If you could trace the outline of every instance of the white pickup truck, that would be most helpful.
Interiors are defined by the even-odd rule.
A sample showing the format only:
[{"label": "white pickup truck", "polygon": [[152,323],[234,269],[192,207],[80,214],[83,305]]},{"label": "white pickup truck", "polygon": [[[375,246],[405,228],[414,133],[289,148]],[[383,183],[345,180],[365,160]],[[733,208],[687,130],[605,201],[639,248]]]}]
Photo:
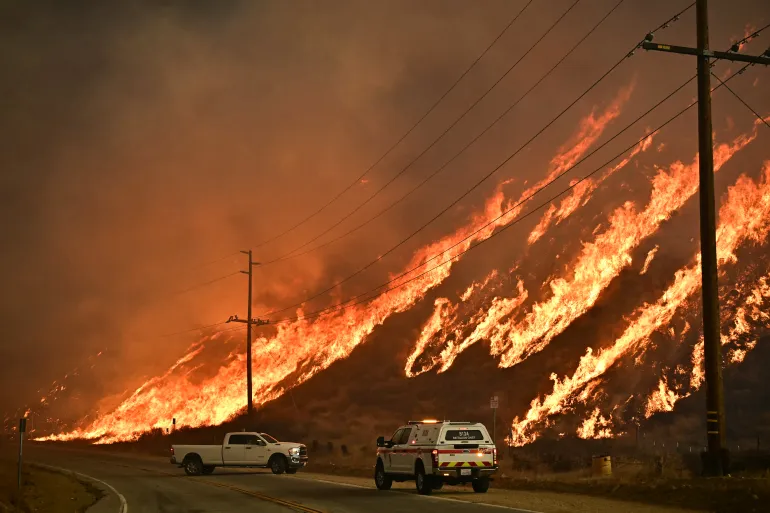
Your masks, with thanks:
[{"label": "white pickup truck", "polygon": [[223,445],[172,445],[170,462],[183,468],[188,475],[194,476],[212,473],[216,467],[255,467],[270,468],[274,474],[293,474],[306,465],[308,460],[306,445],[290,442],[280,442],[266,433],[246,432],[226,433]]}]

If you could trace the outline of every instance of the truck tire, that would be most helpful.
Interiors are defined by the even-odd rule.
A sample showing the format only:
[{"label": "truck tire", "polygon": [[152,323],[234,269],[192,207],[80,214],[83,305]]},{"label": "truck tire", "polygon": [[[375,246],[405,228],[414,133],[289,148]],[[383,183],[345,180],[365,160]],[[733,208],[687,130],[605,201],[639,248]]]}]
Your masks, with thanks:
[{"label": "truck tire", "polygon": [[375,479],[375,484],[378,490],[390,490],[392,486],[393,479],[384,472],[384,466],[381,461],[378,461],[375,470],[374,481]]},{"label": "truck tire", "polygon": [[490,482],[488,478],[481,478],[472,481],[472,486],[475,493],[485,493],[489,490]]},{"label": "truck tire", "polygon": [[215,466],[211,465],[204,465],[202,468],[202,474],[205,475],[209,475],[213,473],[215,469]]},{"label": "truck tire", "polygon": [[415,475],[415,480],[417,492],[421,495],[430,495],[433,490],[433,476],[429,476],[425,473],[423,465],[421,462],[418,462],[416,466]]},{"label": "truck tire", "polygon": [[272,473],[276,475],[280,475],[284,473],[288,467],[286,458],[283,455],[277,454],[270,459],[270,466]]},{"label": "truck tire", "polygon": [[184,467],[185,473],[190,476],[196,476],[200,475],[203,471],[203,466],[201,458],[197,455],[193,455],[186,457],[183,463]]}]

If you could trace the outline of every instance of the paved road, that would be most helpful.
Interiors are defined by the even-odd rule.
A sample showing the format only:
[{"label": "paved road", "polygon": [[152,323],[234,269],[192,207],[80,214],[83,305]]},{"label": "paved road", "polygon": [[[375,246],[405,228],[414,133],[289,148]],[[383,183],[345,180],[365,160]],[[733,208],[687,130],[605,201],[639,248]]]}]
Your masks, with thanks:
[{"label": "paved road", "polygon": [[[121,505],[119,494],[124,497],[128,513],[201,513],[255,511],[267,513],[284,513],[294,511],[336,513],[404,513],[418,511],[426,513],[484,513],[501,512],[500,507],[468,503],[437,497],[422,497],[413,492],[394,491],[380,492],[374,489],[349,486],[285,475],[277,476],[262,470],[236,470],[218,469],[210,476],[190,477],[161,458],[156,459],[32,446],[28,451],[30,460],[78,472],[103,481],[101,487],[110,486],[115,490],[93,508],[93,513],[119,513]],[[507,509],[514,513],[523,510]]]}]

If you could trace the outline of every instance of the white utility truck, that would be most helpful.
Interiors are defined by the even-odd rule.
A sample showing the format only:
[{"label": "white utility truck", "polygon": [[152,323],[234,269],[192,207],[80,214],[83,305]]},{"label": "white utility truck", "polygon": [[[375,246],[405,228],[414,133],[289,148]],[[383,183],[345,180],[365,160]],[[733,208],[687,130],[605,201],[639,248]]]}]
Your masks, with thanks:
[{"label": "white utility truck", "polygon": [[380,490],[389,490],[394,481],[414,480],[419,494],[428,495],[435,489],[439,489],[445,484],[460,484],[471,483],[475,493],[484,493],[488,490],[491,476],[497,469],[497,452],[494,443],[485,426],[480,423],[425,420],[411,421],[396,430],[388,441],[383,437],[377,438],[377,451],[374,476],[376,487]]},{"label": "white utility truck", "polygon": [[266,433],[248,432],[236,432],[225,434],[223,445],[171,445],[171,463],[183,467],[187,474],[193,476],[212,473],[216,467],[253,467],[270,468],[274,474],[293,474],[306,465],[308,460],[307,449],[304,444],[289,442],[280,442]]}]

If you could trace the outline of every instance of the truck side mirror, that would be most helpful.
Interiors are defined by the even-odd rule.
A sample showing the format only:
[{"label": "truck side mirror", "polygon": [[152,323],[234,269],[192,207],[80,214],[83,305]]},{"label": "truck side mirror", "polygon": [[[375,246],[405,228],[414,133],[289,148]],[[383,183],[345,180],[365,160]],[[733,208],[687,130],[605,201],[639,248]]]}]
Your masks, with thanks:
[{"label": "truck side mirror", "polygon": [[384,447],[385,445],[385,441],[383,436],[379,436],[377,439],[376,443],[377,447]]}]

